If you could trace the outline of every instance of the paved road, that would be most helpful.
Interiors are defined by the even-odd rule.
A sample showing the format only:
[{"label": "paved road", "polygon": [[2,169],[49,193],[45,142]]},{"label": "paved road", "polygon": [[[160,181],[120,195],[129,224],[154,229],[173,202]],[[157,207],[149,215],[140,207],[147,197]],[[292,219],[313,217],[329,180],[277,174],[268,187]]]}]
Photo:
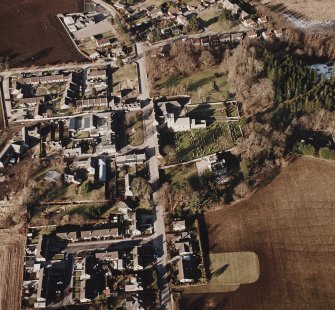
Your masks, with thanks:
[{"label": "paved road", "polygon": [[[153,187],[153,197],[155,205],[155,215],[154,228],[153,243],[156,249],[158,258],[157,269],[159,274],[161,297],[161,305],[162,309],[171,309],[169,286],[167,275],[167,253],[165,227],[164,212],[163,207],[159,204],[157,192],[159,181],[159,166],[158,162],[159,150],[157,131],[157,125],[155,117],[153,101],[149,100],[143,110],[145,116],[145,132],[148,148],[149,163],[150,181]],[[136,43],[137,52],[140,57],[137,61],[139,70],[141,99],[145,100],[149,98],[149,86],[145,62],[145,49],[146,47],[145,43]]]}]

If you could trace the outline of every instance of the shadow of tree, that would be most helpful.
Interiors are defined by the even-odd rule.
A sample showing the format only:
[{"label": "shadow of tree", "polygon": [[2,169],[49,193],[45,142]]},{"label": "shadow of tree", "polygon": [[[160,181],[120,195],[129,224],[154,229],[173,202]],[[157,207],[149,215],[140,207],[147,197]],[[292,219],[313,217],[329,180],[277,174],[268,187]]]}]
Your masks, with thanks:
[{"label": "shadow of tree", "polygon": [[215,271],[212,272],[212,276],[219,277],[221,275],[228,269],[229,265],[230,264],[225,264],[225,265],[219,268]]}]

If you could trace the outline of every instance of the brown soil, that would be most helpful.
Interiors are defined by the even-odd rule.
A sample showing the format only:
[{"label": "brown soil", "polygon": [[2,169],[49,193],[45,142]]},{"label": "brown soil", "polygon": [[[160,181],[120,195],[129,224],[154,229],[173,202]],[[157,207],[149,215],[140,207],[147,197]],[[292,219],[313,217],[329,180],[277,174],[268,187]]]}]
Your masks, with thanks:
[{"label": "brown soil", "polygon": [[21,292],[23,272],[24,250],[24,242],[25,238],[22,234],[24,227],[21,223],[8,230],[0,230],[0,236],[1,240],[0,249],[0,262],[1,260],[0,269],[0,309],[12,310],[16,310],[20,309]]},{"label": "brown soil", "polygon": [[205,220],[207,225],[209,242],[209,251],[213,253],[237,251],[253,251],[258,255],[260,266],[260,279],[255,283],[242,286],[233,293],[224,293],[201,295],[191,294],[182,296],[181,309],[335,309],[335,267],[334,263],[335,251],[335,193],[334,189],[335,169],[335,163],[311,158],[303,157],[288,166],[268,185],[253,195],[250,199],[233,206],[225,207],[221,210],[205,214]]},{"label": "brown soil", "polygon": [[85,59],[76,49],[65,31],[56,16],[59,13],[79,12],[83,10],[83,0],[59,0],[55,1],[41,0],[2,0],[0,3],[0,33],[0,57],[9,57],[9,66],[14,67],[54,64],[70,62],[78,62]]},{"label": "brown soil", "polygon": [[273,5],[282,5],[286,7],[289,12],[294,16],[312,21],[331,21],[335,19],[335,9],[333,0],[307,0],[309,1],[303,0],[263,0],[262,3],[267,3]]}]

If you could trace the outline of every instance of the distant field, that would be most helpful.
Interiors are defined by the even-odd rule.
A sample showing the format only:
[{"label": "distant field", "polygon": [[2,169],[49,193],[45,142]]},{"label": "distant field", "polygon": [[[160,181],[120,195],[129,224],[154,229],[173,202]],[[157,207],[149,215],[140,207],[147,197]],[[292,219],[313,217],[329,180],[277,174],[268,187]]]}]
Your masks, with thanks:
[{"label": "distant field", "polygon": [[0,236],[2,241],[2,245],[0,247],[0,258],[1,262],[0,267],[0,309],[9,310],[15,310],[20,309],[20,303],[23,269],[24,245],[24,240],[23,236],[16,234],[9,234],[0,232]]},{"label": "distant field", "polygon": [[78,12],[83,10],[83,0],[59,0],[55,1],[41,0],[2,0],[0,3],[0,57],[9,57],[9,65],[12,67],[53,64],[80,61],[84,60],[83,56],[78,53],[56,16],[59,13]]},{"label": "distant field", "polygon": [[256,282],[259,276],[259,262],[256,254],[252,252],[230,252],[228,253],[211,253],[209,257],[210,258],[211,278],[210,284],[223,285],[236,285]]},{"label": "distant field", "polygon": [[322,21],[328,21],[335,20],[335,5],[334,0],[307,0],[309,1],[303,0],[264,0],[261,2],[265,4],[278,5],[286,5],[287,9],[308,20],[321,22]]},{"label": "distant field", "polygon": [[207,225],[210,255],[214,253],[245,251],[254,251],[259,258],[260,276],[257,282],[241,286],[235,291],[230,293],[188,294],[183,295],[181,309],[235,309],[335,309],[334,289],[335,267],[334,263],[335,251],[335,193],[334,189],[335,169],[335,163],[311,158],[303,157],[290,164],[269,184],[257,192],[249,199],[233,206],[223,206],[221,210],[205,214],[205,221]]}]

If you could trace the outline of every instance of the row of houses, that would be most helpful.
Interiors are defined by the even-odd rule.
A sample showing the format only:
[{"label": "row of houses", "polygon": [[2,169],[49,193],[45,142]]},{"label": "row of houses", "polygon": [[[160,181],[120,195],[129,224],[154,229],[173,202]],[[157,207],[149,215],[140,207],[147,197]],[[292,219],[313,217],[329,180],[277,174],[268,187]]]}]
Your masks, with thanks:
[{"label": "row of houses", "polygon": [[89,240],[103,240],[113,238],[120,238],[121,236],[119,233],[119,229],[117,228],[109,228],[105,229],[98,229],[86,230],[67,232],[56,233],[57,237],[61,238],[61,239],[69,241],[74,242],[82,240],[86,241]]},{"label": "row of houses", "polygon": [[66,82],[72,79],[72,77],[71,73],[66,75],[62,74],[50,75],[39,76],[23,77],[17,79],[16,82],[21,84],[24,85],[24,84],[31,85],[45,84],[52,83],[61,83]]},{"label": "row of houses", "polygon": [[274,30],[270,30],[259,32],[253,30],[245,32],[240,32],[228,33],[217,35],[207,36],[196,38],[187,39],[193,46],[206,48],[211,47],[216,47],[229,42],[236,43],[240,42],[246,37],[250,39],[253,39],[261,37],[266,40],[276,37],[277,38],[282,38],[284,34],[283,29],[276,29]]},{"label": "row of houses", "polygon": [[[84,230],[76,232],[60,232],[52,233],[47,236],[41,234],[34,229],[29,229],[27,236],[23,283],[22,308],[33,302],[35,308],[41,308],[52,307],[56,303],[62,301],[64,306],[76,304],[85,304],[89,303],[98,296],[98,292],[92,287],[102,287],[105,282],[100,278],[94,278],[93,274],[102,267],[101,272],[105,272],[106,277],[111,276],[114,271],[118,273],[125,271],[133,274],[129,281],[125,283],[124,291],[130,293],[144,290],[136,273],[144,269],[139,263],[140,255],[138,247],[129,245],[130,250],[125,251],[111,250],[102,251],[101,249],[93,251],[89,254],[69,253],[63,242],[60,243],[55,237],[71,242],[80,234],[85,241],[83,249],[91,242],[96,242],[96,240],[107,240],[107,238],[113,238],[113,229],[112,228],[100,229]],[[106,298],[110,296],[110,290],[107,286],[104,290],[107,294]],[[93,286],[91,281],[103,281]],[[71,299],[65,299],[71,293]]]},{"label": "row of houses", "polygon": [[195,282],[197,278],[198,259],[197,258],[198,254],[193,250],[193,246],[194,242],[197,242],[195,237],[188,229],[185,220],[176,220],[172,222],[172,226],[173,236],[169,238],[171,243],[174,248],[174,256],[172,260],[175,265],[178,271],[177,280],[178,278],[178,283],[183,284]]}]

